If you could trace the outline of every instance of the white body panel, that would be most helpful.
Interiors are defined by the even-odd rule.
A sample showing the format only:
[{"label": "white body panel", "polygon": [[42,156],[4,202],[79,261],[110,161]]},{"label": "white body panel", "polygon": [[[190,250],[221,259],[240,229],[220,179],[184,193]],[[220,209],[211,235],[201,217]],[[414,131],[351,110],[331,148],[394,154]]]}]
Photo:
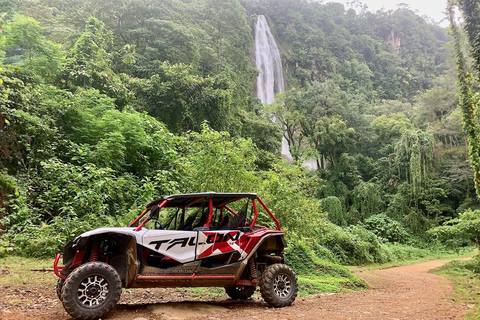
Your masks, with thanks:
[{"label": "white body panel", "polygon": [[129,235],[135,237],[137,243],[142,243],[142,237],[144,233],[148,231],[148,229],[143,228],[139,231],[135,231],[136,227],[112,227],[108,228],[100,228],[89,231],[84,233],[79,236],[84,237],[89,237],[93,235],[108,233],[115,233]]},{"label": "white body panel", "polygon": [[112,233],[129,235],[135,238],[137,243],[151,250],[173,259],[181,263],[186,263],[205,258],[238,251],[243,259],[248,255],[242,248],[245,248],[246,240],[245,233],[235,230],[209,231],[191,231],[151,230],[143,228],[136,232],[134,227],[120,227],[118,228],[101,228],[83,233],[80,237],[87,237],[99,234]]},{"label": "white body panel", "polygon": [[171,258],[181,263],[191,262],[195,260],[195,247],[196,247],[198,231],[180,231],[158,230],[149,230],[144,233],[141,244],[145,247]]},{"label": "white body panel", "polygon": [[243,251],[241,247],[246,244],[246,238],[244,233],[239,231],[180,231],[156,230],[148,230],[143,236],[141,244],[145,247],[151,250],[173,259],[181,263],[191,262],[197,259],[202,259],[236,251],[240,253],[242,259],[246,257],[247,253]]}]

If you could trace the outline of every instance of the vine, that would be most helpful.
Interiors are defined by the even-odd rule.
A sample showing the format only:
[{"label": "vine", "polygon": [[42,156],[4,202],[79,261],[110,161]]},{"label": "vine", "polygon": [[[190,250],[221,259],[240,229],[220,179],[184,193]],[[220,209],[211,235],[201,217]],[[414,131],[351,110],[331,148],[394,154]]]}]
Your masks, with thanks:
[{"label": "vine", "polygon": [[[477,195],[480,196],[480,128],[478,120],[478,116],[479,94],[473,90],[474,86],[479,84],[479,80],[478,75],[480,71],[480,40],[478,37],[480,30],[480,7],[477,0],[461,0],[457,2],[453,0],[448,1],[448,10],[452,33],[454,37],[454,43],[457,69],[459,93],[459,104],[462,112],[463,130],[467,135],[471,164],[474,170],[474,179]],[[460,32],[455,21],[454,9],[455,5],[458,5],[463,14],[465,20],[464,29],[470,45],[471,55],[473,59],[472,66],[476,72],[476,76],[467,70],[466,61],[462,48]]]}]

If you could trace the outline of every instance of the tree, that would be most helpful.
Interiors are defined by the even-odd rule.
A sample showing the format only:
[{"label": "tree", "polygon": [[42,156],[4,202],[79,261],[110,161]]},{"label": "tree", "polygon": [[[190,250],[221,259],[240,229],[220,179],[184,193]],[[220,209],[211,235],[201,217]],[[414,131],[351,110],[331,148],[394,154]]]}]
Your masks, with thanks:
[{"label": "tree", "polygon": [[401,138],[395,146],[393,165],[394,170],[396,171],[400,180],[406,181],[411,185],[413,195],[415,199],[415,206],[418,207],[418,201],[417,203],[419,189],[427,179],[431,171],[432,171],[434,151],[434,138],[431,133],[413,129],[404,131]]},{"label": "tree", "polygon": [[341,201],[336,197],[334,196],[330,196],[321,200],[322,209],[327,213],[328,217],[329,220],[333,223],[340,226],[345,226],[348,224],[347,223],[345,215],[344,210],[342,207]]},{"label": "tree", "polygon": [[185,132],[189,130],[200,131],[204,121],[208,122],[214,130],[226,130],[228,126],[228,121],[232,111],[231,91],[228,84],[211,77],[202,77],[195,72],[192,66],[181,64],[172,64],[165,62],[158,67],[156,74],[149,79],[136,79],[131,83],[137,99],[138,108],[146,111],[154,117],[165,123],[169,130],[176,133]]},{"label": "tree", "polygon": [[359,221],[363,222],[364,221],[371,216],[381,213],[384,206],[384,202],[382,198],[382,191],[380,185],[368,182],[363,182],[356,186],[353,191],[353,207],[355,208],[354,212],[358,212],[358,216],[350,219],[354,220],[355,218]]},{"label": "tree", "polygon": [[[474,170],[474,180],[477,197],[480,197],[480,126],[478,118],[478,107],[480,103],[477,91],[480,83],[479,73],[480,69],[480,40],[478,36],[480,29],[480,9],[478,1],[472,0],[461,0],[457,1],[449,0],[448,4],[449,18],[454,39],[459,91],[459,103],[462,114],[463,126],[463,130],[467,136],[469,151],[470,162]],[[480,210],[469,210],[459,214],[458,218],[452,219],[441,226],[428,231],[435,235],[441,240],[454,247],[459,247],[468,243],[472,243],[478,246],[480,243]],[[465,20],[463,28],[467,37],[472,60],[471,64],[474,74],[471,73],[464,54],[461,41],[462,37],[455,21],[454,10],[455,4],[460,9]]]},{"label": "tree", "polygon": [[179,63],[190,64],[196,66],[199,64],[200,56],[198,45],[195,39],[195,35],[186,27],[179,24],[175,21],[171,21],[159,19],[152,17],[144,21],[144,25],[138,30],[128,30],[128,34],[132,36],[136,35],[136,41],[134,42],[137,48],[137,59],[139,64],[135,66],[136,74],[143,77],[151,76],[155,72],[156,68],[166,60],[173,64]]},{"label": "tree", "polygon": [[76,87],[89,88],[94,88],[107,95],[115,99],[115,103],[119,108],[123,108],[131,99],[131,94],[122,80],[122,78],[115,74],[112,69],[112,58],[110,53],[113,39],[111,33],[105,30],[104,23],[92,17],[87,20],[85,30],[68,54],[61,75],[61,83],[65,86],[75,90]]},{"label": "tree", "polygon": [[41,35],[42,29],[36,20],[16,13],[11,20],[3,25],[2,35],[0,39],[0,61],[5,65],[23,66],[25,70],[31,72],[44,81],[50,81],[54,79],[59,71],[64,58],[59,45],[47,40]]},{"label": "tree", "polygon": [[63,108],[61,117],[57,118],[57,125],[68,140],[64,153],[57,156],[64,161],[80,165],[93,164],[102,168],[108,168],[119,174],[128,172],[142,178],[152,175],[161,170],[169,170],[176,155],[175,149],[176,141],[167,130],[164,125],[146,114],[133,111],[120,111],[116,109],[113,100],[94,89],[83,90],[79,89],[70,99]]},{"label": "tree", "polygon": [[458,91],[456,83],[457,78],[454,70],[455,66],[455,62],[451,60],[445,73],[434,80],[432,88],[423,91],[414,97],[414,103],[410,117],[417,127],[423,129],[437,125],[446,117],[458,107]]},{"label": "tree", "polygon": [[348,128],[347,124],[338,115],[333,117],[321,117],[315,124],[315,132],[311,138],[314,142],[316,148],[319,154],[325,157],[334,169],[337,164],[337,160],[341,154],[346,152],[352,148],[354,144],[355,130],[352,128]]},{"label": "tree", "polygon": [[204,192],[210,190],[222,190],[222,192],[254,192],[259,181],[255,174],[256,151],[254,146],[251,141],[240,138],[231,138],[229,134],[225,132],[217,132],[209,128],[207,124],[203,124],[201,132],[191,132],[184,135],[182,140],[181,151],[182,157],[180,160],[187,181],[184,184],[185,191],[192,192]]},{"label": "tree", "polygon": [[[278,94],[274,104],[270,107],[269,111],[273,113],[275,119],[283,129],[285,138],[288,142],[291,154],[295,161],[305,160],[304,158],[313,157],[317,162],[319,167],[325,167],[324,160],[327,159],[331,164],[340,153],[345,151],[345,145],[341,145],[348,140],[347,137],[353,138],[354,129],[350,128],[346,130],[346,134],[343,138],[339,132],[333,134],[334,128],[332,122],[337,122],[332,116],[341,119],[340,114],[351,114],[353,110],[348,110],[350,106],[347,107],[348,102],[345,93],[332,81],[316,82],[304,88],[293,88],[281,94]],[[329,152],[325,151],[330,139],[335,139],[337,144],[335,147],[331,144],[330,148],[339,147],[339,152]],[[345,125],[346,121],[340,120]],[[333,138],[334,134],[338,137]]]},{"label": "tree", "polygon": [[389,155],[394,152],[394,148],[396,144],[406,130],[410,130],[414,128],[414,127],[410,120],[402,113],[395,113],[389,116],[382,115],[372,120],[370,124],[373,130],[377,136],[375,140],[376,150],[376,155],[385,157]]},{"label": "tree", "polygon": [[[37,168],[40,161],[50,157],[58,145],[58,131],[54,121],[59,114],[59,107],[62,103],[63,98],[58,89],[48,85],[33,85],[25,82],[25,74],[31,75],[21,67],[7,66],[1,73],[0,80],[0,121],[0,167],[8,168],[9,172],[14,173]],[[53,106],[45,101],[56,95],[57,104]],[[32,77],[26,77],[31,81]]]},{"label": "tree", "polygon": [[298,162],[306,152],[304,142],[305,136],[302,132],[301,122],[304,116],[298,109],[297,103],[300,92],[294,89],[283,93],[277,94],[274,103],[267,107],[267,112],[269,112],[273,115],[274,121],[278,123],[283,132],[283,136],[286,140],[288,144],[290,152],[295,162]]}]

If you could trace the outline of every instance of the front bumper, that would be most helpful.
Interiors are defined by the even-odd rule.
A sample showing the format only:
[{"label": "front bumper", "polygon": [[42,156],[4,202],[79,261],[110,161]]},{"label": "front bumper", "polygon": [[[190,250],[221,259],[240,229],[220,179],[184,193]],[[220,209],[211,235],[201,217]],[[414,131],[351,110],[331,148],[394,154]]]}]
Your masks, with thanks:
[{"label": "front bumper", "polygon": [[58,253],[56,256],[53,266],[54,270],[54,273],[60,278],[65,280],[66,278],[67,277],[60,272],[65,269],[65,266],[59,266],[58,264],[61,257],[61,253]]}]

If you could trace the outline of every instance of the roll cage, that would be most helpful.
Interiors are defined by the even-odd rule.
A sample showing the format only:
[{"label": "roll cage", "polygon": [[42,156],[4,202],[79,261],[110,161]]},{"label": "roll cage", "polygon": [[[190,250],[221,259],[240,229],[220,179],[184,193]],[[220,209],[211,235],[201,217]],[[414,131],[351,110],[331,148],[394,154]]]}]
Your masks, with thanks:
[{"label": "roll cage", "polygon": [[[135,231],[140,231],[150,221],[159,221],[160,211],[164,208],[177,208],[176,212],[170,215],[164,227],[170,227],[172,222],[175,230],[222,230],[222,228],[227,228],[227,222],[229,229],[235,229],[240,228],[246,232],[254,230],[258,218],[259,210],[257,203],[262,207],[275,223],[277,230],[281,230],[280,223],[263,202],[255,193],[227,193],[205,192],[207,193],[181,194],[167,196],[149,203],[144,211],[135,219],[129,225],[129,227],[135,227]],[[237,211],[228,205],[242,199],[247,199],[247,203]],[[190,208],[199,208],[194,214],[187,217],[186,210]],[[251,217],[250,221],[247,220],[249,202],[251,202]],[[228,221],[227,211],[232,214],[235,218],[232,222]],[[146,216],[149,211],[150,215]],[[192,223],[196,220],[196,224]]]}]

